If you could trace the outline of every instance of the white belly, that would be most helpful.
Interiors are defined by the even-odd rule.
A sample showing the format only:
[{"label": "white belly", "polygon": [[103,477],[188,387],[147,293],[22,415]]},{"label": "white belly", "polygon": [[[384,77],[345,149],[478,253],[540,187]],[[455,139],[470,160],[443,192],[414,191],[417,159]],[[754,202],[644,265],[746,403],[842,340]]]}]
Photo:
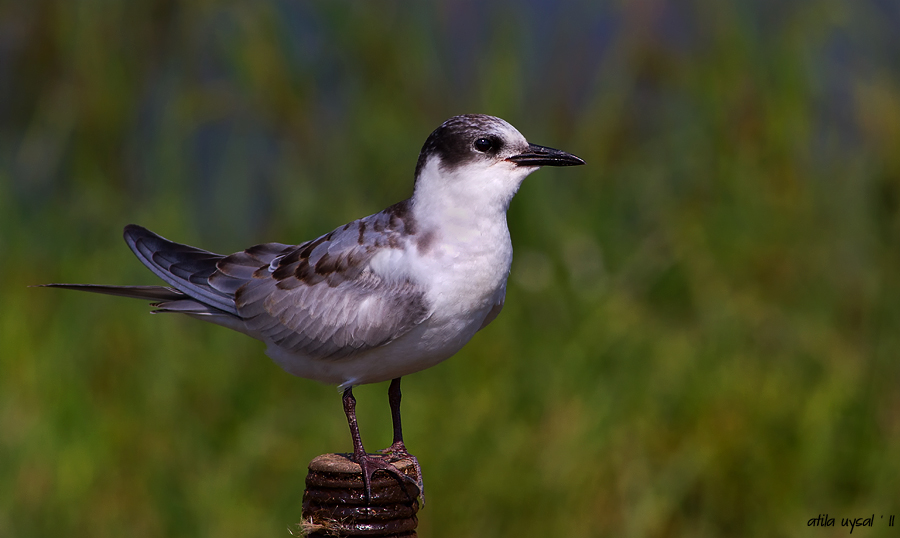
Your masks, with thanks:
[{"label": "white belly", "polygon": [[368,350],[352,357],[340,359],[321,359],[299,356],[274,345],[268,347],[266,353],[288,373],[301,377],[344,387],[385,381],[420,371],[435,365],[456,353],[475,335],[490,308],[471,313],[467,319],[450,319],[433,316],[414,328],[408,333],[386,345]]}]

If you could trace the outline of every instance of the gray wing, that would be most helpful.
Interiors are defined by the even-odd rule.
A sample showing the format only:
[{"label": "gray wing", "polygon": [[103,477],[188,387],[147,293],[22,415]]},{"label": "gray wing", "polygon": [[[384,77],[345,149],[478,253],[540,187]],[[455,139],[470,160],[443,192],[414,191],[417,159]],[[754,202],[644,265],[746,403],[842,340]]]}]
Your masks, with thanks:
[{"label": "gray wing", "polygon": [[[157,312],[175,312],[196,315],[209,315],[208,320],[234,328],[240,327],[234,321],[240,321],[233,294],[211,286],[209,280],[217,270],[217,265],[228,257],[170,241],[140,226],[131,224],[125,227],[124,239],[138,259],[155,274],[172,286],[172,288],[119,286],[79,286],[80,290],[156,300]],[[251,247],[242,253],[260,266],[268,264],[272,259],[296,247],[277,243],[268,243]]]},{"label": "gray wing", "polygon": [[289,351],[315,358],[341,358],[391,342],[425,320],[430,314],[421,289],[407,280],[386,280],[368,268],[372,257],[381,250],[399,248],[404,244],[404,236],[416,233],[406,200],[377,214],[352,222],[317,239],[300,245],[273,243],[256,245],[241,252],[226,256],[170,241],[140,226],[128,224],[124,231],[125,240],[137,257],[154,273],[171,286],[113,286],[82,284],[49,284],[45,286],[116,295],[154,301],[155,312],[173,312],[185,314],[259,337]]},{"label": "gray wing", "polygon": [[195,299],[201,303],[232,314],[237,314],[232,298],[211,288],[208,284],[208,278],[216,270],[216,264],[225,256],[170,241],[140,226],[131,224],[124,228],[124,239],[138,259],[155,274],[176,289],[186,295],[185,300]]},{"label": "gray wing", "polygon": [[351,356],[359,352],[386,344],[405,334],[429,316],[423,290],[408,280],[391,281],[379,276],[368,267],[372,257],[383,249],[400,248],[404,236],[414,232],[406,201],[382,212],[350,223],[310,242],[289,248],[276,255],[266,247],[262,256],[252,248],[217,261],[215,272],[208,277],[208,284],[216,293],[233,297],[235,312],[243,320],[248,332],[270,341],[284,349],[311,357],[336,359]]}]

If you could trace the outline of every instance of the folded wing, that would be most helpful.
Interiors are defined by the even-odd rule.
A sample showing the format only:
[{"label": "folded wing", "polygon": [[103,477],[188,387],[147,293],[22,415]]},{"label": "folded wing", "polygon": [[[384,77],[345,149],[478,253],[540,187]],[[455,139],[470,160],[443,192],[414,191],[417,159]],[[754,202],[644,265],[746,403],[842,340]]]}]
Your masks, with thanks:
[{"label": "folded wing", "polygon": [[375,215],[352,222],[317,239],[297,246],[269,243],[255,246],[227,257],[169,241],[141,227],[132,225],[126,228],[125,239],[142,263],[186,297],[171,296],[169,301],[157,304],[158,311],[183,313],[240,330],[290,352],[313,358],[338,359],[389,343],[411,330],[430,315],[423,291],[408,279],[380,277],[369,265],[372,258],[385,249],[396,249],[411,230],[401,203]]}]

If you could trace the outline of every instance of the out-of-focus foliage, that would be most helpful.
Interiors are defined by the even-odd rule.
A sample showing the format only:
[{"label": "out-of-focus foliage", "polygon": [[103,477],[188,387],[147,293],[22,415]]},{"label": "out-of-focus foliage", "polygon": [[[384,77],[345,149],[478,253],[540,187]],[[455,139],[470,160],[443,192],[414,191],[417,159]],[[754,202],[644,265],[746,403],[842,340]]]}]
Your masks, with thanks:
[{"label": "out-of-focus foliage", "polygon": [[[900,510],[900,6],[889,0],[626,2],[217,2],[46,0],[0,3],[0,487],[0,536],[276,536],[298,521],[306,463],[319,453],[350,450],[349,438],[335,389],[290,377],[265,358],[261,344],[223,329],[172,316],[149,316],[140,302],[25,287],[43,282],[155,283],[119,239],[123,224],[137,222],[177,240],[228,253],[262,241],[300,242],[409,196],[416,153],[430,131],[453,113],[482,112],[505,117],[534,142],[570,150],[589,162],[579,169],[541,171],[527,180],[509,212],[516,253],[504,314],[455,358],[404,381],[406,441],[424,465],[429,502],[420,515],[420,536],[842,536],[841,517],[876,516],[868,536],[894,536],[885,521]],[[358,389],[363,437],[371,450],[388,444],[391,432],[384,385]],[[834,529],[809,529],[806,522],[823,512],[838,519]]]}]

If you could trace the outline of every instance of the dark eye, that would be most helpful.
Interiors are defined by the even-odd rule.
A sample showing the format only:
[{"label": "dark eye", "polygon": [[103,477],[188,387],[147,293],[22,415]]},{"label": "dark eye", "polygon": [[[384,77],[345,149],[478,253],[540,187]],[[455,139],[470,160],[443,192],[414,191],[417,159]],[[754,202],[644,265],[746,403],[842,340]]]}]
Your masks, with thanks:
[{"label": "dark eye", "polygon": [[494,144],[492,140],[488,138],[478,138],[474,143],[475,149],[481,152],[486,152],[494,148]]}]

